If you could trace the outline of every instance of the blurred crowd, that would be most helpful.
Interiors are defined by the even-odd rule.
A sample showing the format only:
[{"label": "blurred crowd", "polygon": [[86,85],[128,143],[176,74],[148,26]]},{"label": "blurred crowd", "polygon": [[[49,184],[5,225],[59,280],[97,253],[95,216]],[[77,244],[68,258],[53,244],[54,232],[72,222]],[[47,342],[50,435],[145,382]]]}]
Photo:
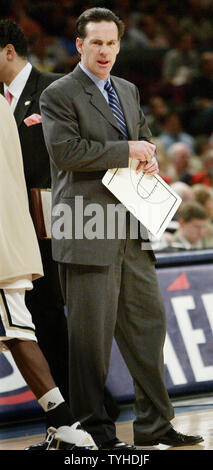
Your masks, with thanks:
[{"label": "blurred crowd", "polygon": [[121,50],[117,61],[112,72],[135,83],[139,89],[142,105],[157,148],[161,177],[179,193],[183,202],[171,225],[160,241],[153,240],[153,246],[157,250],[213,248],[213,195],[212,191],[213,175],[213,0],[171,0],[160,2],[156,0],[99,0],[95,1],[65,0],[1,0],[0,17],[13,19],[21,26],[29,42],[29,61],[40,70],[67,73],[73,70],[79,59],[75,45],[75,20],[82,11],[93,6],[109,7],[120,16],[125,23],[126,30],[121,42]]}]

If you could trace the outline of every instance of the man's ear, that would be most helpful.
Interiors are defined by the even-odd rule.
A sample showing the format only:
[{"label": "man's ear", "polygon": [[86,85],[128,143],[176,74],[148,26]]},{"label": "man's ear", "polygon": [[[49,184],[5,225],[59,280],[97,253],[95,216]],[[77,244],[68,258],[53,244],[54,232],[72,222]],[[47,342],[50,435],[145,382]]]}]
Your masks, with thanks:
[{"label": "man's ear", "polygon": [[12,61],[14,58],[16,54],[16,52],[14,46],[12,44],[8,44],[5,46],[6,56],[8,61]]},{"label": "man's ear", "polygon": [[120,51],[120,39],[118,45],[118,50],[117,55]]},{"label": "man's ear", "polygon": [[82,52],[82,48],[83,40],[81,38],[77,37],[76,40],[76,47],[79,54],[83,53]]}]

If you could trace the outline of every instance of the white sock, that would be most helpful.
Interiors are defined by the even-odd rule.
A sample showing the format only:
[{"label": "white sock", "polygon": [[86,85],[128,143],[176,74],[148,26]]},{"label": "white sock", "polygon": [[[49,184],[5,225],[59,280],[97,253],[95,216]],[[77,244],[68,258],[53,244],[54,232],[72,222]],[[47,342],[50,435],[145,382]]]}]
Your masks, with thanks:
[{"label": "white sock", "polygon": [[57,387],[52,389],[42,396],[38,401],[41,406],[45,412],[47,412],[55,408],[63,402],[64,402],[64,399],[60,391]]}]

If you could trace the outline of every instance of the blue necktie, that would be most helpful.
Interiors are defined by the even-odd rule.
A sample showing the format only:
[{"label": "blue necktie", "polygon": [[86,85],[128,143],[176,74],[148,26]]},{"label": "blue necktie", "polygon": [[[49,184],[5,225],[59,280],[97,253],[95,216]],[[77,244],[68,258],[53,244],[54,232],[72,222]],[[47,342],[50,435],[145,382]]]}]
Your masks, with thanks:
[{"label": "blue necktie", "polygon": [[107,82],[104,87],[108,94],[109,105],[114,115],[123,134],[126,140],[130,139],[129,138],[125,120],[121,106],[113,88],[109,82]]}]

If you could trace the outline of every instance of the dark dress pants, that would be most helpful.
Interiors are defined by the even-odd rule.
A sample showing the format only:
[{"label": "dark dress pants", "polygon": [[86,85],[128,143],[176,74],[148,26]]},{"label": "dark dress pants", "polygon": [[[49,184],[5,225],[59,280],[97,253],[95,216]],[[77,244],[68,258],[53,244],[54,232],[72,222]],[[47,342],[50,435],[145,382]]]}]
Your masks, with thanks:
[{"label": "dark dress pants", "polygon": [[112,342],[114,336],[133,379],[135,388],[135,410],[136,418],[133,424],[134,437],[142,440],[159,436],[170,428],[170,421],[174,416],[172,407],[165,387],[164,380],[163,348],[166,329],[165,313],[155,271],[155,266],[150,252],[142,250],[140,240],[120,240],[120,250],[114,263],[109,266],[96,266],[60,264],[59,269],[61,284],[68,311],[70,390],[71,407],[76,419],[82,421],[84,428],[91,433],[98,444],[102,442],[115,437],[115,424],[109,417],[104,406],[104,388],[108,372]]}]

